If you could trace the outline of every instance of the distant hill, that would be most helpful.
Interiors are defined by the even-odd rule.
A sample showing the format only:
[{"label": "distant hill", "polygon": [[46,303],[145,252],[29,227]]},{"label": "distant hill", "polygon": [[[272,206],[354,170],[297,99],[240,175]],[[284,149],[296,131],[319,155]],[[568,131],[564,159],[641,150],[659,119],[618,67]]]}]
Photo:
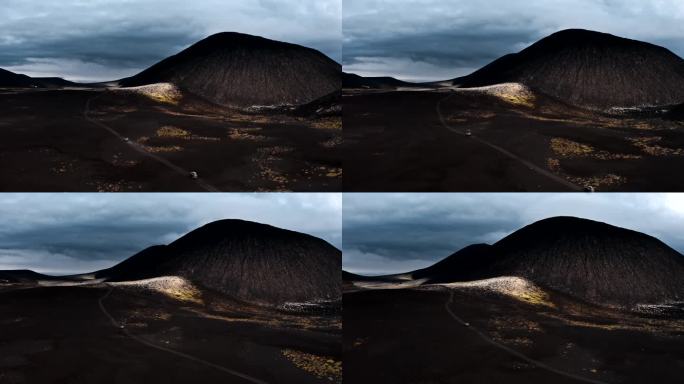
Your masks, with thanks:
[{"label": "distant hill", "polygon": [[518,82],[570,104],[599,109],[672,105],[684,102],[684,60],[665,48],[647,43],[614,36],[609,34],[577,29],[569,29],[552,34],[518,53],[505,55],[470,75],[452,80],[464,87],[476,87],[508,82]]},{"label": "distant hill", "polygon": [[51,88],[74,87],[83,86],[83,85],[69,81],[56,77],[45,77],[33,78],[26,75],[14,73],[0,68],[0,87],[23,88]]},{"label": "distant hill", "polygon": [[119,81],[120,85],[126,87],[168,82],[217,104],[242,107],[284,105],[300,105],[308,103],[341,89],[341,66],[320,52],[306,47],[239,33],[227,32],[213,35],[131,77]]},{"label": "distant hill", "polygon": [[11,72],[0,68],[0,87],[24,87],[28,88],[36,85],[36,83],[28,76]]},{"label": "distant hill", "polygon": [[48,280],[55,279],[54,277],[45,275],[29,270],[0,270],[0,282],[11,283],[31,283],[35,282],[39,280]]},{"label": "distant hill", "polygon": [[406,82],[390,77],[363,77],[356,74],[348,73],[343,73],[342,82],[342,87],[351,89],[355,88],[378,89],[390,89],[400,87],[409,87],[416,86],[416,84]]},{"label": "distant hill", "polygon": [[502,276],[515,276],[527,278],[535,283],[590,302],[601,304],[630,305],[641,303],[659,303],[684,299],[684,256],[657,239],[641,233],[590,220],[568,217],[556,217],[539,221],[523,228],[492,245],[476,245],[465,248],[430,267],[412,272],[413,278],[427,278],[429,283],[440,283],[472,280]]},{"label": "distant hill", "polygon": [[684,120],[684,104],[681,104],[674,107],[670,110],[667,112],[666,117],[667,118],[675,120]]},{"label": "distant hill", "polygon": [[73,82],[57,77],[41,77],[32,79],[37,83],[39,87],[48,88],[76,87],[85,87],[86,85]]},{"label": "distant hill", "polygon": [[187,234],[169,245],[150,247],[113,267],[96,273],[96,277],[112,281],[126,281],[170,275],[184,277],[198,285],[245,301],[269,304],[279,304],[293,302],[339,299],[341,294],[341,252],[328,243],[315,237],[262,224],[238,220],[223,220],[208,224]]}]

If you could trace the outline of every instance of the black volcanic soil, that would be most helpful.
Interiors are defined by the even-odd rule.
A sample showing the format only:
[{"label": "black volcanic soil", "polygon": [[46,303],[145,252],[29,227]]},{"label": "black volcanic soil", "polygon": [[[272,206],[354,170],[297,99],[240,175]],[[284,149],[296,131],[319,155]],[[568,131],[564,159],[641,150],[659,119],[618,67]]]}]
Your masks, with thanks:
[{"label": "black volcanic soil", "polygon": [[[209,366],[141,343],[114,326],[98,306],[98,301],[109,290],[105,287],[52,287],[46,288],[0,289],[0,382],[4,384],[59,383],[187,383],[192,382],[215,383],[250,383],[245,380]],[[179,352],[253,377],[267,383],[304,383],[341,382],[340,376],[320,377],[297,366],[284,355],[283,351],[294,350],[327,361],[340,361],[341,326],[339,319],[282,313],[246,306],[206,294],[204,305],[177,302],[157,295],[129,289],[117,288],[102,302],[105,308],[128,333],[153,345]]]},{"label": "black volcanic soil", "polygon": [[480,244],[467,247],[428,268],[412,272],[413,279],[428,278],[427,283],[445,283],[503,276],[515,276],[527,278],[537,285],[570,295],[578,299],[602,305],[606,304],[624,306],[640,304],[658,304],[684,301],[684,256],[657,239],[645,234],[599,222],[571,217],[555,217],[539,221],[522,228],[492,245]]},{"label": "black volcanic soil", "polygon": [[[499,147],[581,188],[589,185],[600,191],[684,191],[684,179],[675,176],[675,170],[684,167],[684,127],[680,121],[673,121],[658,115],[605,115],[571,107],[539,94],[531,106],[512,104],[485,94],[441,91],[381,92],[371,90],[364,92],[346,90],[343,95],[344,155],[345,163],[344,190],[352,192],[373,191],[570,191],[568,187],[485,145],[463,135],[468,128],[475,137]],[[447,126],[443,125],[437,114],[438,103]]]},{"label": "black volcanic soil", "polygon": [[287,302],[338,301],[341,297],[341,252],[325,241],[315,237],[262,224],[238,220],[221,220],[206,225],[189,233],[165,247],[151,247],[110,269],[98,272],[96,277],[108,277],[110,281],[132,280],[169,275],[185,277],[206,288],[226,294],[233,298],[248,302],[280,305]]},{"label": "black volcanic soil", "polygon": [[626,39],[603,33],[575,29],[558,32],[543,39],[518,53],[504,56],[470,75],[453,81],[465,87],[471,87],[508,82],[519,82],[571,104],[601,109],[617,107],[666,106],[684,102],[684,60],[665,48],[642,42]]},{"label": "black volcanic soil", "polygon": [[218,104],[245,107],[260,105],[305,104],[341,88],[341,66],[320,52],[301,46],[238,33],[219,33],[206,38],[183,51],[160,62],[137,75],[120,81],[121,86],[134,86],[164,82],[169,82]]},{"label": "black volcanic soil", "polygon": [[[160,102],[126,92],[91,90],[0,90],[0,162],[11,166],[0,167],[0,191],[206,191],[203,187],[183,173],[176,172],[158,161],[133,149],[123,138],[153,154],[187,171],[197,171],[204,182],[221,191],[272,191],[277,190],[316,191],[339,191],[341,187],[341,127],[339,115],[320,118],[308,116],[297,117],[278,114],[245,114],[212,105],[187,95],[178,105]],[[122,137],[117,137],[83,117],[87,100],[91,100],[89,117],[108,126]]]},{"label": "black volcanic soil", "polygon": [[379,290],[344,293],[344,327],[343,351],[345,381],[351,383],[545,383],[577,383],[581,382],[539,368],[485,342],[473,331],[479,331],[495,341],[559,370],[591,379],[609,383],[679,383],[684,365],[683,320],[640,317],[598,309],[557,297],[555,308],[537,306],[478,291],[456,290],[450,307],[453,312],[471,324],[468,328],[450,318],[445,308],[449,295],[445,290]]}]

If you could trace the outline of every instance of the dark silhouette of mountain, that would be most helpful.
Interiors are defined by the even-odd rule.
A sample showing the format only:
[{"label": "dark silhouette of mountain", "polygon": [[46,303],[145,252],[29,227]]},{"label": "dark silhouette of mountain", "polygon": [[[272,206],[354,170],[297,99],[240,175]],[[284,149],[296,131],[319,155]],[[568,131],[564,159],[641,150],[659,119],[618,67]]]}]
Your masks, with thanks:
[{"label": "dark silhouette of mountain", "polygon": [[20,88],[31,87],[35,85],[35,82],[28,76],[21,74],[17,74],[0,68],[0,87],[16,87]]},{"label": "dark silhouette of mountain", "polygon": [[105,278],[111,281],[117,281],[138,280],[158,276],[162,273],[161,267],[167,256],[165,245],[156,245],[147,248],[141,251],[118,264],[110,268],[95,272],[95,278]]},{"label": "dark silhouette of mountain", "polygon": [[187,234],[169,245],[151,247],[109,269],[97,272],[96,276],[112,281],[123,281],[171,275],[184,277],[198,285],[245,301],[269,304],[322,300],[338,300],[341,294],[341,252],[327,242],[312,236],[257,223],[239,220],[220,220],[206,225]]},{"label": "dark silhouette of mountain", "polygon": [[48,88],[53,88],[74,87],[83,87],[87,85],[72,82],[58,77],[41,77],[37,78],[31,78],[39,87]]},{"label": "dark silhouette of mountain", "polygon": [[482,277],[483,271],[486,271],[493,262],[493,254],[491,251],[491,246],[487,244],[474,244],[466,247],[456,252],[444,259],[426,268],[411,272],[413,279],[420,279],[427,278],[429,283],[446,283],[456,281],[463,281],[474,280]]},{"label": "dark silhouette of mountain", "polygon": [[351,73],[343,73],[342,78],[342,88],[357,88],[380,89],[387,89],[399,87],[408,87],[415,86],[415,84],[406,82],[390,77],[364,77]]},{"label": "dark silhouette of mountain", "polygon": [[0,270],[0,282],[13,283],[33,283],[39,280],[50,280],[55,279],[54,277],[45,275],[29,270]]},{"label": "dark silhouette of mountain", "polygon": [[602,109],[617,107],[663,106],[684,103],[684,60],[665,48],[651,44],[586,30],[570,29],[552,34],[518,53],[505,55],[470,75],[452,80],[464,87],[475,87],[507,82],[517,82],[574,105]]},{"label": "dark silhouette of mountain", "polygon": [[17,74],[0,68],[0,87],[27,88],[55,88],[70,87],[83,86],[83,85],[65,80],[57,77],[43,77],[33,78],[23,74]]},{"label": "dark silhouette of mountain", "polygon": [[299,105],[307,103],[331,93],[341,88],[341,66],[320,52],[306,47],[239,33],[226,32],[213,35],[166,59],[130,78],[120,80],[120,85],[128,87],[163,82],[170,82],[192,93],[218,104],[244,107],[266,105]]},{"label": "dark silhouette of mountain", "polygon": [[684,256],[657,239],[642,233],[594,221],[570,217],[555,217],[536,222],[517,231],[491,246],[477,245],[467,247],[432,266],[425,269],[412,272],[414,278],[429,278],[428,282],[441,283],[504,276],[517,276],[526,278],[542,286],[597,304],[631,305],[639,303],[659,303],[684,299]]},{"label": "dark silhouette of mountain", "polygon": [[666,113],[666,118],[674,120],[684,120],[684,104],[681,104],[674,107]]},{"label": "dark silhouette of mountain", "polygon": [[363,278],[364,277],[353,273],[348,272],[343,270],[342,273],[342,280],[345,281],[357,281]]}]

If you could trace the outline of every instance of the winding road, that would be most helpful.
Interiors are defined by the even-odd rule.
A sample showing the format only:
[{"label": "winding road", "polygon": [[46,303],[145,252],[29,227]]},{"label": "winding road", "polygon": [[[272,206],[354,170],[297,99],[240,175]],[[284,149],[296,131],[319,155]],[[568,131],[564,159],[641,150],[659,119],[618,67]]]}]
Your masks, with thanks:
[{"label": "winding road", "polygon": [[[83,116],[85,120],[103,129],[117,138],[137,152],[161,164],[167,168],[177,173],[181,176],[186,178],[190,176],[190,171],[184,169],[174,164],[162,157],[147,151],[142,146],[127,139],[118,133],[117,131],[100,121],[89,117],[91,102],[101,96],[102,93],[99,94],[88,99],[87,100],[84,107]],[[199,178],[194,180],[203,190],[210,192],[220,192],[220,190]]]},{"label": "winding road", "polygon": [[[583,191],[583,188],[545,169],[540,167],[525,159],[501,147],[486,140],[471,134],[468,140],[472,140],[488,147],[514,160],[519,162],[537,174],[544,176],[574,191]],[[467,128],[459,129],[450,126],[446,121],[441,111],[441,103],[454,96],[455,92],[439,100],[436,105],[436,111],[441,124],[448,130],[452,132],[467,137],[466,132]]]},{"label": "winding road", "polygon": [[445,304],[445,308],[451,318],[452,318],[461,325],[468,328],[477,335],[484,341],[501,350],[515,357],[546,371],[566,377],[581,382],[595,384],[608,384],[608,383],[574,374],[557,369],[537,360],[535,360],[515,350],[492,339],[484,333],[478,330],[454,313],[450,306],[453,302],[454,294],[454,290],[449,290],[450,295]]},{"label": "winding road", "polygon": [[104,302],[110,295],[114,288],[110,286],[106,293],[97,300],[101,311],[109,320],[114,327],[121,330],[127,337],[145,346],[183,358],[218,370],[230,375],[244,380],[247,382],[257,384],[268,384],[266,382],[251,376],[202,359],[194,356],[161,346],[155,344],[143,338],[133,334],[113,317],[105,307]]}]

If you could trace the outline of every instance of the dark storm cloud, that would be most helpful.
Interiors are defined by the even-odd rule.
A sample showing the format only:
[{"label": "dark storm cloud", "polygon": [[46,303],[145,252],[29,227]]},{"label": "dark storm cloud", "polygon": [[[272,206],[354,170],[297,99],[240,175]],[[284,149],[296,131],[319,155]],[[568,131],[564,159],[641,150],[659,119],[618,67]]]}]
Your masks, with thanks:
[{"label": "dark storm cloud", "polygon": [[643,1],[639,0],[614,1],[606,0],[527,0],[524,5],[510,0],[345,0],[343,12],[344,58],[345,71],[354,72],[364,75],[389,75],[408,80],[422,81],[452,78],[470,73],[504,54],[516,52],[543,37],[560,30],[570,28],[586,28],[650,42],[668,47],[680,56],[684,54],[684,3],[676,0]]},{"label": "dark storm cloud", "polygon": [[621,194],[599,195],[567,194],[346,194],[344,198],[343,219],[343,267],[353,272],[375,274],[402,272],[427,266],[470,244],[479,243],[493,243],[527,224],[552,216],[578,216],[640,231],[659,238],[675,249],[684,252],[684,232],[681,224],[684,218],[684,195],[650,194]]},{"label": "dark storm cloud", "polygon": [[35,76],[59,76],[77,80],[111,80],[131,75],[211,34],[224,31],[236,31],[304,45],[320,50],[337,61],[341,61],[341,0],[307,1],[273,0],[250,1],[198,0],[190,2],[181,0],[94,0],[86,2],[78,0],[66,0],[58,2],[47,2],[35,0],[4,0],[0,13],[0,67]]},{"label": "dark storm cloud", "polygon": [[336,247],[341,248],[341,197],[336,194],[233,194],[1,194],[0,203],[0,269],[28,269],[57,274],[83,272],[108,267],[151,245],[168,244],[189,231],[209,222],[221,219],[236,218],[259,222],[310,234],[325,239]]}]

